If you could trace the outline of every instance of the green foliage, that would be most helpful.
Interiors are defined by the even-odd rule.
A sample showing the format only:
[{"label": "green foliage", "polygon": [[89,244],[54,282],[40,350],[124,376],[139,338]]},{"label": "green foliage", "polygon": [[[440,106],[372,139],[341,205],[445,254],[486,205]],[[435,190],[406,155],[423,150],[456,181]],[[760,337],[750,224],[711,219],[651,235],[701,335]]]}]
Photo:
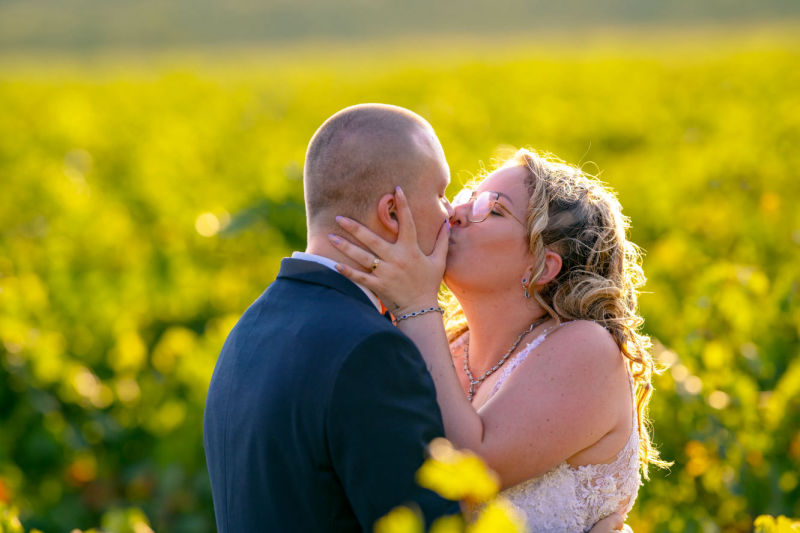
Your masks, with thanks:
[{"label": "green foliage", "polygon": [[[112,509],[103,513],[101,521],[102,525],[99,530],[94,528],[83,531],[73,528],[70,533],[153,533],[147,518],[140,509],[134,507],[123,509]],[[22,525],[19,519],[19,514],[17,508],[10,508],[0,500],[0,533],[25,533],[26,529]],[[39,529],[26,530],[30,533],[42,533]]]},{"label": "green foliage", "polygon": [[648,332],[661,342],[656,353],[671,368],[656,379],[652,410],[656,440],[673,469],[651,472],[629,521],[636,531],[747,531],[760,513],[800,516],[800,342],[800,225],[798,169],[800,165],[800,44],[795,37],[683,43],[679,34],[628,48],[611,45],[594,48],[466,45],[446,50],[352,50],[347,58],[304,50],[241,57],[232,52],[226,62],[198,66],[196,61],[145,66],[133,59],[78,65],[5,64],[0,71],[0,498],[15,505],[26,528],[60,531],[97,526],[109,509],[140,507],[155,531],[198,532],[215,530],[202,446],[202,412],[207,385],[221,344],[236,319],[274,277],[281,257],[304,246],[301,170],[305,145],[319,123],[341,107],[361,101],[385,101],[412,108],[430,120],[440,135],[454,175],[450,192],[505,146],[531,146],[602,171],[602,177],[617,190],[633,225],[632,238],[646,250],[645,269],[650,281],[641,302]]}]

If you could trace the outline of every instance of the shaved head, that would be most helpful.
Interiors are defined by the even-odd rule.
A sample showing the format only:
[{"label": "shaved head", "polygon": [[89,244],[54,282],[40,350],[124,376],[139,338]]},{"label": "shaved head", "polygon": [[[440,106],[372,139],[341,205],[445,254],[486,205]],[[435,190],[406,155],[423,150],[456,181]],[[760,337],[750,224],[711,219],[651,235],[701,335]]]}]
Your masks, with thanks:
[{"label": "shaved head", "polygon": [[441,173],[446,164],[441,146],[430,124],[417,114],[400,107],[381,104],[361,104],[341,110],[324,122],[311,139],[307,150],[304,171],[304,184],[308,230],[330,228],[336,215],[344,215],[359,220],[373,209],[383,194],[392,193],[397,185],[410,194],[426,176]]}]

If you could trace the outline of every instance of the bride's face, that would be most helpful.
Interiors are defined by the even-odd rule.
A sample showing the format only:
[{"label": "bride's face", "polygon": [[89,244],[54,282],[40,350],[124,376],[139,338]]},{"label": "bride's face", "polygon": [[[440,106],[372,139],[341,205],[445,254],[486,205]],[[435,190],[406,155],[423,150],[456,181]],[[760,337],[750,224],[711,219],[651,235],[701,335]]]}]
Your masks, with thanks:
[{"label": "bride's face", "polygon": [[[521,281],[532,260],[523,223],[526,219],[529,198],[524,182],[526,171],[520,167],[511,167],[495,171],[485,178],[475,190],[472,201],[453,206],[455,213],[451,220],[452,226],[444,282],[457,294],[463,291],[492,291],[509,289],[515,287],[522,296]],[[486,208],[494,198],[496,201],[484,221],[477,222],[486,212]],[[493,194],[480,195],[488,191]]]}]

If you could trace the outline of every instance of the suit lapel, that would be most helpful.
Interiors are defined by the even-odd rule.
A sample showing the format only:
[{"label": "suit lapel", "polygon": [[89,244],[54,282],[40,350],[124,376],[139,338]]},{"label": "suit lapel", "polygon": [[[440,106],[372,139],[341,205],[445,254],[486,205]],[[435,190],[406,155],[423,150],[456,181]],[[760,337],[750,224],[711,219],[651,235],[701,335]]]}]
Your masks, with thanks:
[{"label": "suit lapel", "polygon": [[291,279],[302,282],[326,286],[363,302],[373,308],[372,303],[366,295],[359,287],[337,272],[321,264],[300,259],[284,258],[281,262],[281,267],[277,278]]}]

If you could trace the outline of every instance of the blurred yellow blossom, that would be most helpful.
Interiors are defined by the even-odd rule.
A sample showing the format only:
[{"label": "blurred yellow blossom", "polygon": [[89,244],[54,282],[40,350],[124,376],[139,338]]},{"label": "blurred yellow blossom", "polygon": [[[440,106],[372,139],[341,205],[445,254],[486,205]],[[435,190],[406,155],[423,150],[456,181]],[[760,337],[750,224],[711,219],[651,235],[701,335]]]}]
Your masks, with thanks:
[{"label": "blurred yellow blossom", "polygon": [[460,515],[452,515],[450,516],[443,516],[434,521],[428,533],[462,533],[464,530],[464,518]]},{"label": "blurred yellow blossom", "polygon": [[[465,519],[460,515],[440,517],[433,524],[429,533],[521,533],[524,529],[524,518],[508,501],[497,497],[499,489],[499,479],[475,453],[464,450],[456,450],[448,440],[439,437],[429,444],[429,457],[417,472],[417,482],[422,486],[437,492],[440,496],[452,500],[464,500],[477,510],[471,523],[465,525]],[[376,522],[374,533],[421,533],[424,529],[424,522],[419,512],[405,507],[397,507]]]},{"label": "blurred yellow blossom", "polygon": [[417,481],[421,486],[431,489],[448,499],[455,500],[465,500],[472,503],[485,501],[495,496],[499,489],[499,481],[497,475],[486,467],[479,457],[470,452],[455,450],[451,444],[445,439],[435,439],[429,446],[430,459],[426,461],[417,473]]},{"label": "blurred yellow blossom", "polygon": [[0,501],[0,532],[5,533],[23,533],[24,531],[18,517],[18,512],[16,508],[10,508]]},{"label": "blurred yellow blossom", "polygon": [[776,518],[768,515],[761,515],[756,518],[754,522],[754,529],[755,533],[796,533],[800,532],[800,521],[796,521],[788,518],[782,515]]},{"label": "blurred yellow blossom", "polygon": [[422,533],[424,530],[424,523],[422,518],[419,513],[405,506],[400,506],[395,508],[376,522],[374,528],[374,533]]},{"label": "blurred yellow blossom", "polygon": [[102,518],[101,531],[112,531],[116,533],[154,533],[146,516],[142,510],[135,507],[123,509],[114,509],[105,513]]},{"label": "blurred yellow blossom", "polygon": [[520,512],[504,499],[498,498],[488,503],[475,521],[466,528],[466,533],[522,533],[524,530],[524,519]]}]

